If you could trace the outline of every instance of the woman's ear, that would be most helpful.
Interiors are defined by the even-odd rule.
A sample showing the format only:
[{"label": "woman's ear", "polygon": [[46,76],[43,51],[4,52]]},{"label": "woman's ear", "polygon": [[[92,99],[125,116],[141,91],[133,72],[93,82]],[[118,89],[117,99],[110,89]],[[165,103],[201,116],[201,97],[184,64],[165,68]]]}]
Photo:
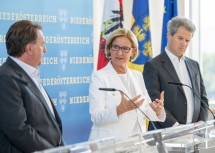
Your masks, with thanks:
[{"label": "woman's ear", "polygon": [[132,61],[135,57],[137,53],[137,49],[135,48],[133,48],[132,51],[130,58],[130,61]]},{"label": "woman's ear", "polygon": [[110,50],[108,53],[108,58],[110,58],[111,57]]},{"label": "woman's ear", "polygon": [[106,58],[110,59],[111,57],[110,48],[107,53],[107,54]]}]

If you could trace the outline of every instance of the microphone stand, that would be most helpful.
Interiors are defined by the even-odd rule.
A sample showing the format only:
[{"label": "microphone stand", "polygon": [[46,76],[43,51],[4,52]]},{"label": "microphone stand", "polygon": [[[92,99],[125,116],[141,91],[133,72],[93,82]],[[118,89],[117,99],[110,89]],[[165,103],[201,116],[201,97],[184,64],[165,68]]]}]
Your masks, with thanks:
[{"label": "microphone stand", "polygon": [[193,89],[189,86],[185,84],[182,85],[185,86],[186,86],[194,92],[192,93],[196,93],[195,94],[198,98],[204,105],[211,113],[213,117],[214,121],[215,120],[215,116],[211,109],[209,107],[199,96],[194,90],[195,89]]},{"label": "microphone stand", "polygon": [[[201,104],[202,102],[204,106],[210,111],[212,115],[214,120],[215,120],[215,116],[211,109],[209,107],[200,97],[194,90],[193,88],[192,88],[188,85],[176,82],[168,82],[168,84],[171,84],[179,86],[184,86],[188,87],[192,92],[193,90],[193,92],[201,102]],[[215,128],[215,122],[213,122],[214,126]],[[201,135],[200,135],[201,137],[203,136]]]},{"label": "microphone stand", "polygon": [[[151,121],[151,123],[154,129],[157,130],[156,126],[154,124],[144,112],[135,104],[136,103],[132,101],[128,95],[121,90],[113,88],[99,88],[99,90],[108,91],[119,91],[119,92],[124,94],[129,100],[142,114],[150,121]],[[159,143],[157,144],[157,148],[159,152],[160,153],[168,153],[167,149],[166,149],[165,145],[162,140],[162,136],[161,133],[157,133],[153,134],[153,135],[155,142]]]},{"label": "microphone stand", "polygon": [[[203,104],[211,113],[213,117],[214,121],[215,120],[215,116],[211,109],[209,107],[200,97],[194,90],[195,89],[193,89],[188,85],[180,83],[172,82],[168,82],[168,84],[178,85],[181,86],[185,86],[189,88],[189,89],[193,91],[193,92],[197,97]],[[215,124],[215,123],[214,122],[214,124]]]}]

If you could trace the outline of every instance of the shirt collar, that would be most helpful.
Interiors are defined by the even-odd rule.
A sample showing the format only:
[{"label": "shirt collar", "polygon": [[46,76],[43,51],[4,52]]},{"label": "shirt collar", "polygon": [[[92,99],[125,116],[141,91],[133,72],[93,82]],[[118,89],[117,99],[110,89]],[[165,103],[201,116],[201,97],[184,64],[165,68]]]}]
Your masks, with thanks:
[{"label": "shirt collar", "polygon": [[[178,57],[176,56],[171,52],[166,48],[168,47],[165,47],[165,51],[172,62],[173,61],[177,60],[178,62]],[[182,61],[180,60],[184,61],[185,57],[184,54],[183,54],[179,61]]]},{"label": "shirt collar", "polygon": [[38,76],[39,70],[36,68],[29,65],[18,59],[11,56],[8,56],[17,63],[30,77],[34,77]]}]

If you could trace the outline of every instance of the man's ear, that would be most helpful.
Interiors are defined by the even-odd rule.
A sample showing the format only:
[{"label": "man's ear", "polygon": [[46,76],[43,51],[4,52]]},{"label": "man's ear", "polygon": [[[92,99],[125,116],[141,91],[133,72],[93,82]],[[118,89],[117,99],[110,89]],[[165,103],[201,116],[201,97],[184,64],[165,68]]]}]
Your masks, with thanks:
[{"label": "man's ear", "polygon": [[32,54],[33,47],[32,44],[28,43],[30,44],[27,44],[25,48],[25,52],[29,55],[32,56],[33,52]]},{"label": "man's ear", "polygon": [[167,38],[170,39],[170,37],[172,37],[169,31],[167,34]]}]

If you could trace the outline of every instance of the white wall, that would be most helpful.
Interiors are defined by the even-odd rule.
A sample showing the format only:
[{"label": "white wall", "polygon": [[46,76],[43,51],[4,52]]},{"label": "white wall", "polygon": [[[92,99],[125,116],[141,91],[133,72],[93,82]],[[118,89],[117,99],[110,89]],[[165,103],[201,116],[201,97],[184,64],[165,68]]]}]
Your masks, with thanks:
[{"label": "white wall", "polygon": [[[154,56],[158,55],[160,51],[161,39],[162,24],[163,16],[163,10],[164,0],[149,0],[150,15],[151,27],[151,32],[153,56]],[[94,69],[95,71],[97,66],[99,43],[102,20],[104,0],[93,0],[94,5],[94,26],[93,24],[94,30],[93,34],[94,36],[94,43],[93,47],[94,51]],[[130,23],[132,14],[132,10],[133,0],[125,0],[123,1],[124,21],[124,27],[126,28],[130,28]],[[187,5],[185,3],[186,0],[178,0],[178,14],[184,16],[186,16]]]}]

